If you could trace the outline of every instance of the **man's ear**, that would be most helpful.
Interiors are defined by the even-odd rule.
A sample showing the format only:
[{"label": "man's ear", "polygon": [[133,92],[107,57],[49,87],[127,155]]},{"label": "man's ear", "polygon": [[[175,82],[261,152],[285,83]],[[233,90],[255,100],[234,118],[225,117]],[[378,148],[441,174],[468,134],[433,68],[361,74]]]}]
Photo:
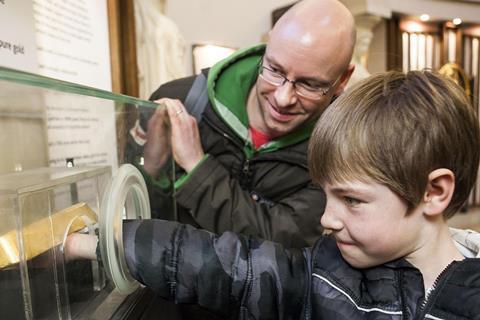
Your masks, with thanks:
[{"label": "man's ear", "polygon": [[449,205],[453,195],[455,187],[455,177],[452,171],[444,168],[433,170],[429,175],[426,191],[423,198],[424,206],[424,214],[431,216],[442,214]]},{"label": "man's ear", "polygon": [[353,73],[355,69],[355,65],[351,63],[350,63],[347,68],[347,70],[345,70],[343,74],[342,74],[336,89],[335,88],[334,96],[338,97],[344,90]]}]

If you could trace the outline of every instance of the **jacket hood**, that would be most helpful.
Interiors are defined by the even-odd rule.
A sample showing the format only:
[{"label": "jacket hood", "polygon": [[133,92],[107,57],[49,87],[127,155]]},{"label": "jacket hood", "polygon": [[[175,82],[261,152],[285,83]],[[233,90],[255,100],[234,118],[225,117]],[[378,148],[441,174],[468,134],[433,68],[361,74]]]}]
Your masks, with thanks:
[{"label": "jacket hood", "polygon": [[[209,71],[207,83],[209,99],[215,111],[224,121],[245,143],[247,156],[255,153],[249,132],[249,121],[246,106],[249,94],[251,89],[257,80],[259,67],[265,52],[265,45],[263,44],[239,50],[230,56],[214,65]],[[314,126],[314,121],[298,128],[285,136],[279,137],[264,145],[257,151],[261,153],[273,151],[305,140],[309,138]]]},{"label": "jacket hood", "polygon": [[459,250],[465,257],[470,258],[480,258],[480,233],[472,230],[464,230],[460,229],[450,228],[450,232],[455,244]]}]

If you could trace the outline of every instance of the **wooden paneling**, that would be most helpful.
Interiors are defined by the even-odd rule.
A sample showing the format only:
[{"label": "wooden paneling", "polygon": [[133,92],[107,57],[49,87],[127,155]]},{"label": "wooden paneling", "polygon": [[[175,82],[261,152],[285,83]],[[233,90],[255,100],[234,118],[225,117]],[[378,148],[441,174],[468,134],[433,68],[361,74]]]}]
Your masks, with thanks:
[{"label": "wooden paneling", "polygon": [[387,50],[387,70],[402,70],[402,61],[403,56],[402,49],[402,36],[399,25],[400,21],[398,16],[392,16],[392,18],[387,21],[387,30],[386,34]]},{"label": "wooden paneling", "polygon": [[139,97],[138,72],[136,50],[135,23],[134,14],[134,5],[133,0],[108,0],[109,25],[110,31],[110,47],[112,78],[112,90],[117,93],[120,93],[135,97]]},{"label": "wooden paneling", "polygon": [[[107,0],[108,6],[110,38],[111,71],[112,75],[112,92],[119,93],[135,97],[139,97],[139,89],[135,31],[134,4],[133,0]],[[128,139],[128,132],[136,118],[136,106],[132,105],[124,105],[120,106],[116,106],[116,121],[118,158],[119,164],[125,163],[125,150]]]}]

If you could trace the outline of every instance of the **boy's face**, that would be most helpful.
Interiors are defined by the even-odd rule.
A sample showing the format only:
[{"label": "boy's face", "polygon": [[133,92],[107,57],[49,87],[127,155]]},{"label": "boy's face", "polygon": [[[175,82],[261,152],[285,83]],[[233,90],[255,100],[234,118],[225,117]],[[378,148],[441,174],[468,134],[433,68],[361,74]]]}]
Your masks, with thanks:
[{"label": "boy's face", "polygon": [[419,249],[422,224],[422,207],[418,207],[407,215],[407,205],[401,198],[387,187],[378,183],[368,183],[357,181],[352,181],[345,183],[324,184],[327,200],[325,212],[321,220],[323,227],[332,231],[344,259],[354,267],[363,268],[379,265],[401,257],[405,257]]}]

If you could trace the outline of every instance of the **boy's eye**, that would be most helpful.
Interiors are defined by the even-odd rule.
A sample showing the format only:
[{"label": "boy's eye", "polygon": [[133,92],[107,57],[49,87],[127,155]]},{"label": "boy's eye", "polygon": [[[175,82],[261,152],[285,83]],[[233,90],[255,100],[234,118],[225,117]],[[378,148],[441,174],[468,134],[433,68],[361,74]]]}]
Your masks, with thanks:
[{"label": "boy's eye", "polygon": [[362,201],[358,199],[351,197],[345,196],[344,199],[345,203],[349,206],[354,206],[359,205]]}]

